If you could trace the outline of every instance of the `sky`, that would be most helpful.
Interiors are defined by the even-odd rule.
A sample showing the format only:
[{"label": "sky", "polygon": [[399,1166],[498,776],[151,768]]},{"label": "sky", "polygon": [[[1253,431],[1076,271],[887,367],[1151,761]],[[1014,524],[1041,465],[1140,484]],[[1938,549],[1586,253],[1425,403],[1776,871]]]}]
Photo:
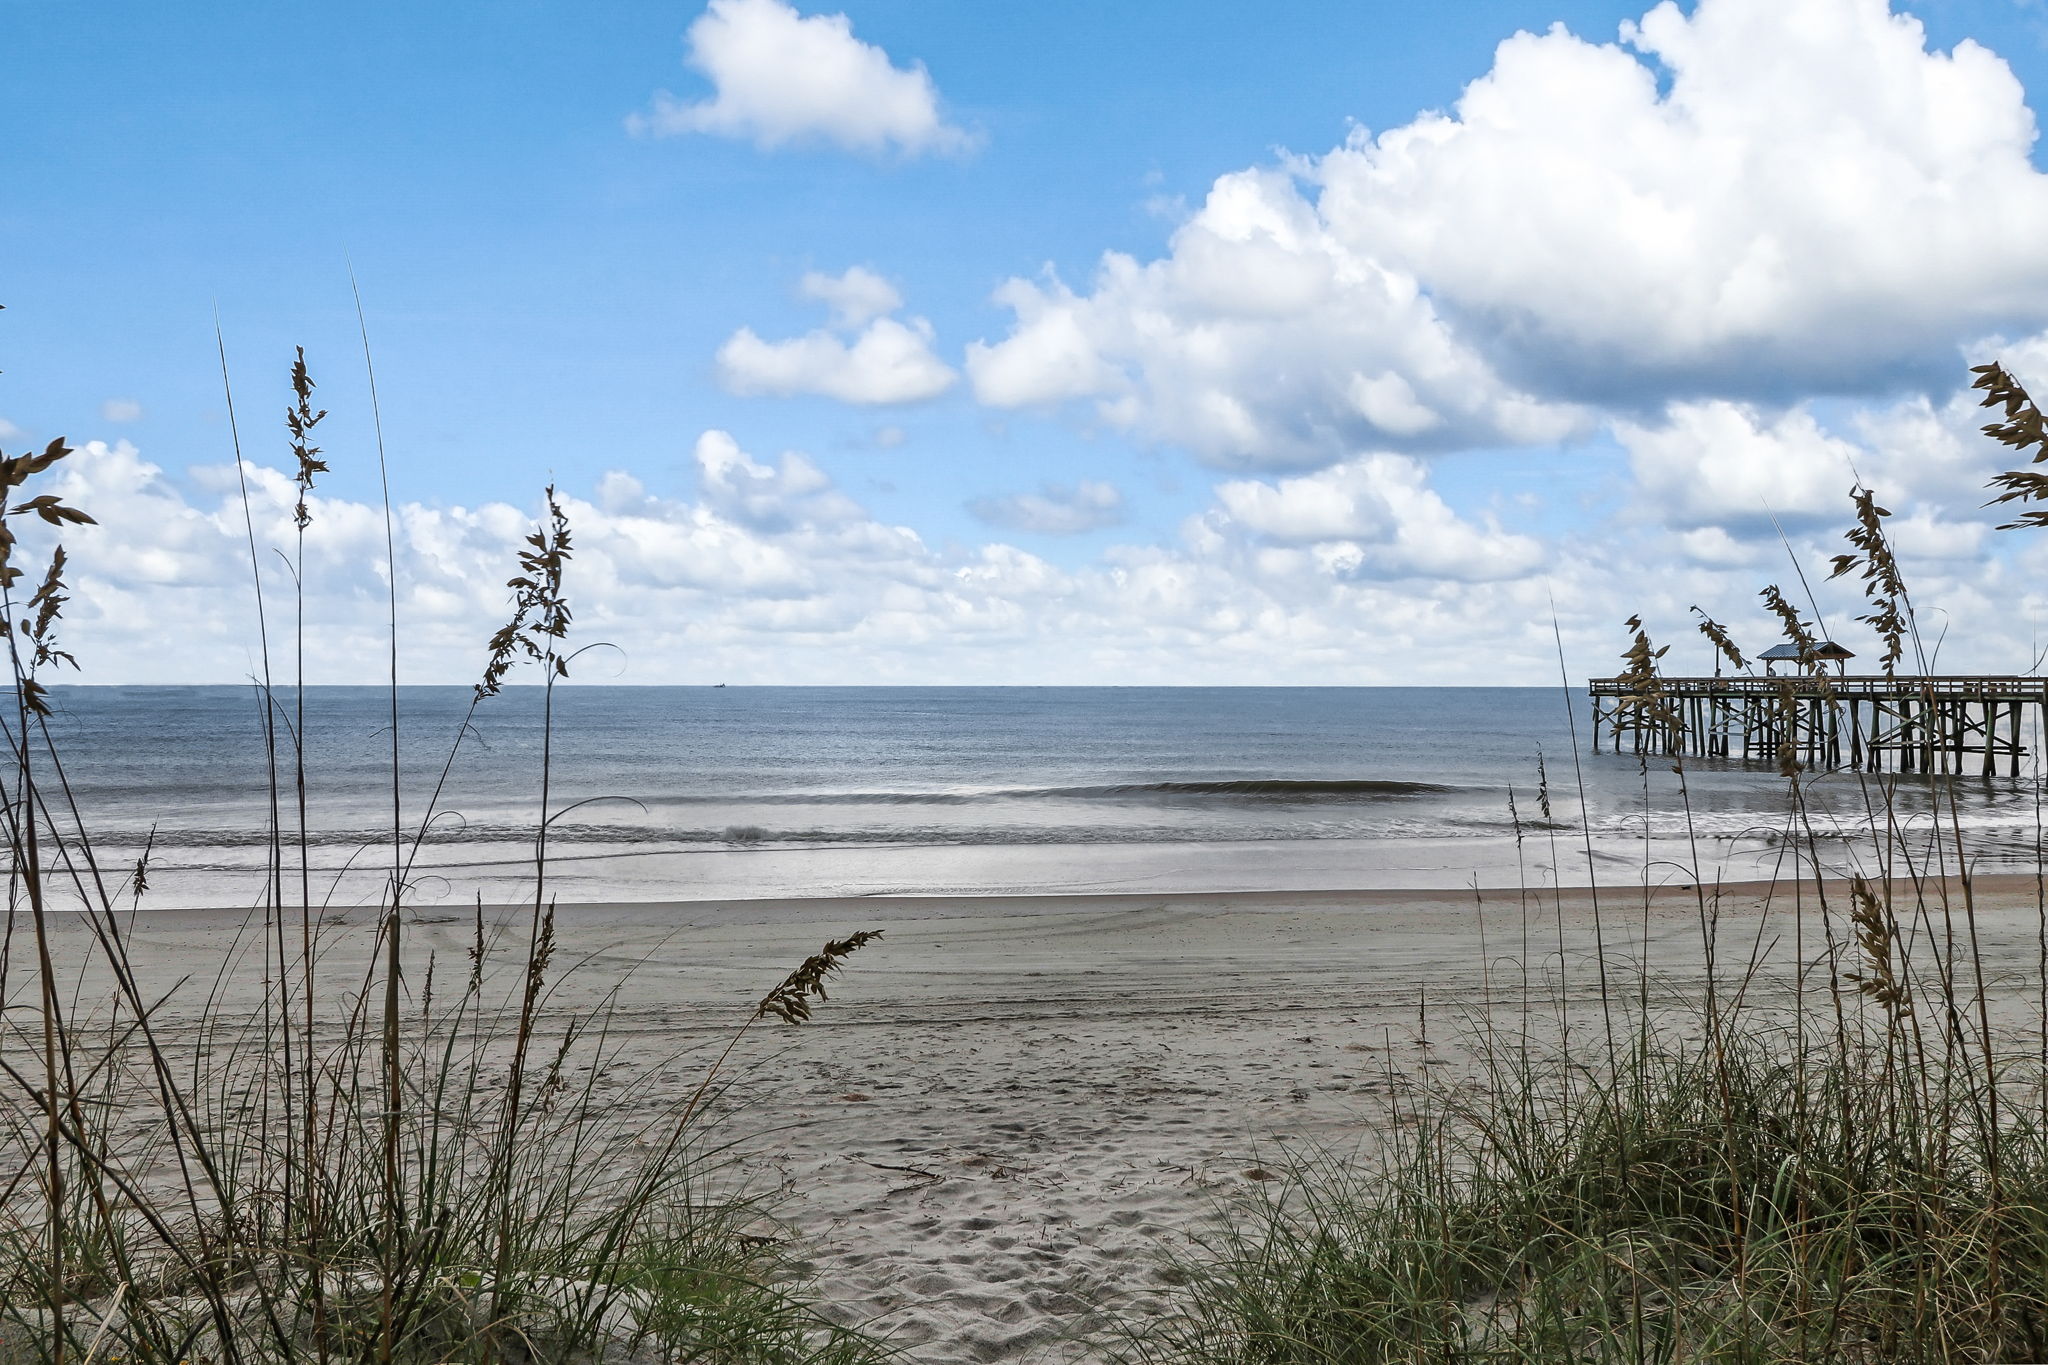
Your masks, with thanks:
[{"label": "sky", "polygon": [[[570,587],[587,681],[636,683],[1533,684],[1612,673],[1638,614],[1680,671],[1709,665],[1696,606],[1755,651],[1775,640],[1757,592],[1779,582],[1833,637],[1872,654],[1854,581],[1827,582],[1858,481],[1878,491],[1938,671],[2031,672],[2048,622],[2048,542],[1981,506],[2004,452],[1978,434],[1967,366],[1996,358],[2048,394],[2048,193],[2032,92],[2048,89],[2048,6],[2037,0],[1748,0],[1098,4],[940,0],[362,3],[345,7],[0,0],[0,187],[0,452],[71,441],[52,487],[99,519],[72,531],[65,641],[90,682],[241,682],[260,667],[251,546],[283,654],[294,574],[305,587],[309,679],[367,683],[380,677],[387,570],[376,421],[388,462],[405,678],[469,682],[506,607],[505,578],[551,482],[575,527]],[[299,548],[282,418],[295,346],[319,383],[325,461]]]}]

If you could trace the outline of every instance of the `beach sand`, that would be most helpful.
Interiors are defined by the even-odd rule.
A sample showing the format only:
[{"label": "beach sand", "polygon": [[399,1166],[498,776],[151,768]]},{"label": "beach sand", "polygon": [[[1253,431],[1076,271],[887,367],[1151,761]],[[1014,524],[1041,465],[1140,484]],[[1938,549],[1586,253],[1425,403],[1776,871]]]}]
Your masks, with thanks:
[{"label": "beach sand", "polygon": [[[1634,963],[1647,960],[1667,1003],[1700,997],[1699,902],[1691,889],[1665,887],[1646,908],[1642,891],[1529,896],[1516,892],[1314,892],[949,899],[917,897],[562,907],[558,964],[572,964],[555,1005],[580,1008],[617,988],[623,1057],[599,1087],[624,1105],[654,1107],[688,1094],[755,1001],[826,938],[878,927],[886,936],[854,955],[808,1026],[760,1023],[740,1042],[718,1109],[757,1189],[779,1193],[778,1211],[831,1316],[881,1331],[921,1363],[1086,1359],[1079,1337],[1110,1315],[1156,1313],[1171,1290],[1167,1259],[1210,1225],[1221,1201],[1287,1169],[1290,1150],[1365,1145],[1386,1120],[1389,1091],[1428,1072],[1456,1081],[1470,1056],[1462,1041],[1487,1002],[1508,1026],[1518,1022],[1526,921],[1530,988],[1540,996],[1562,984],[1579,1029],[1598,1028],[1600,974],[1590,952],[1596,912],[1608,946],[1611,988],[1635,991]],[[1787,1004],[1797,926],[1789,893],[1725,888],[1719,903],[1724,971],[1768,948],[1753,1004]],[[211,981],[244,920],[224,911],[158,911],[136,917],[133,950],[152,978]],[[1981,881],[1977,927],[1996,994],[2018,1009],[2039,954],[2031,878]],[[426,954],[458,973],[473,930],[471,916],[440,910],[412,914],[408,941],[416,975]],[[329,920],[324,971],[359,973],[374,917],[358,910]],[[167,1032],[196,1027],[202,989],[166,1009]],[[229,979],[219,1009],[232,1012],[255,973]],[[60,949],[80,943],[75,923],[60,932]],[[1809,912],[1804,949],[1822,950]]]}]

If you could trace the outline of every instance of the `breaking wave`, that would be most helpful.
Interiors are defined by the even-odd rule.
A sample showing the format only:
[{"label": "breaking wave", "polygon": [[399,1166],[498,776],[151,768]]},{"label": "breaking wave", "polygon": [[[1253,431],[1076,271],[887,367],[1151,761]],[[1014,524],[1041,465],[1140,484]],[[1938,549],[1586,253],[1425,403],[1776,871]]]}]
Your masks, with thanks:
[{"label": "breaking wave", "polygon": [[1468,789],[1430,782],[1375,779],[1221,779],[1102,783],[1077,785],[918,792],[914,791],[679,795],[654,798],[652,805],[965,805],[1004,800],[1218,801],[1312,803],[1366,802],[1452,794]]}]

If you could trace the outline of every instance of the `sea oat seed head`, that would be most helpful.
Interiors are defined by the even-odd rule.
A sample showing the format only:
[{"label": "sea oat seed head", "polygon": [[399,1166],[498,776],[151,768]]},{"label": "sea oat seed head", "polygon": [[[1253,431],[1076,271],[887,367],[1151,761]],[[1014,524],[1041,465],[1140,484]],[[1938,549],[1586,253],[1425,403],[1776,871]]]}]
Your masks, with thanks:
[{"label": "sea oat seed head", "polygon": [[880,938],[883,930],[858,931],[846,939],[827,942],[819,953],[808,958],[758,1003],[754,1017],[758,1019],[772,1014],[793,1025],[805,1023],[811,1016],[809,997],[826,1000],[825,979],[840,970],[844,959],[868,943]]}]

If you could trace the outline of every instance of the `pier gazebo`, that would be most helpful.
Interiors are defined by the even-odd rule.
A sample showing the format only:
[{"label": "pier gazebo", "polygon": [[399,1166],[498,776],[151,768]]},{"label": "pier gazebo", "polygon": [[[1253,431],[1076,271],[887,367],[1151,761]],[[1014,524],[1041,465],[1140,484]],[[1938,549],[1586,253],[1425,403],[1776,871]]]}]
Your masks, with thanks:
[{"label": "pier gazebo", "polygon": [[[1787,642],[1770,647],[1757,657],[1766,665],[1767,676],[1776,676],[1776,664],[1781,662],[1798,663],[1801,651],[1797,645]],[[1810,656],[1814,661],[1837,664],[1837,673],[1842,672],[1841,665],[1855,656],[1853,652],[1832,641],[1822,641],[1812,647]]]}]

